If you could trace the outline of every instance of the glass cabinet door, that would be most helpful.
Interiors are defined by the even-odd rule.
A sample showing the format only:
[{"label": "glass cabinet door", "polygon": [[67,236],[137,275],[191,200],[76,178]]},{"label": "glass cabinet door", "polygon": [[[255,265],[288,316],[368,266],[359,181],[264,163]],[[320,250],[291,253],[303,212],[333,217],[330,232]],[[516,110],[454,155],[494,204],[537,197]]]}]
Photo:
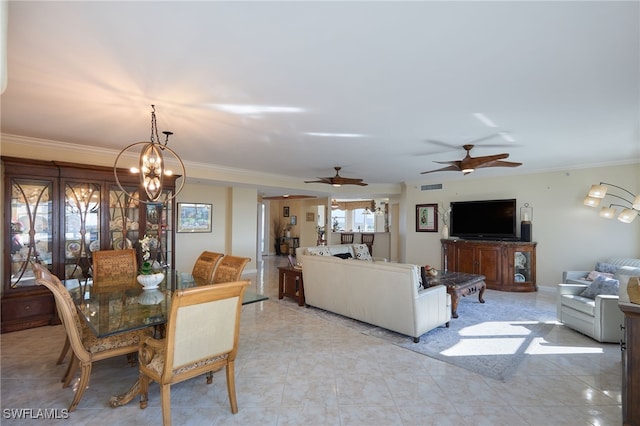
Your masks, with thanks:
[{"label": "glass cabinet door", "polygon": [[514,278],[514,282],[528,282],[533,281],[532,274],[532,263],[531,259],[532,253],[529,251],[514,251],[514,267],[515,273]]},{"label": "glass cabinet door", "polygon": [[66,182],[65,187],[64,232],[63,245],[64,251],[65,279],[88,279],[91,275],[91,251],[99,248],[100,228],[100,215],[101,185],[94,183],[86,183]]},{"label": "glass cabinet door", "polygon": [[52,204],[53,186],[51,181],[44,181],[14,178],[11,182],[11,217],[10,236],[11,240],[10,257],[10,284],[12,288],[36,285],[34,276],[29,261],[35,261],[47,265],[51,270],[53,248],[52,227],[53,223],[52,210]]},{"label": "glass cabinet door", "polygon": [[[131,197],[125,192],[117,186],[111,186],[109,193],[109,227],[108,232],[109,236],[107,249],[127,249],[135,247],[140,238],[140,204],[136,199]],[[137,193],[134,188],[125,188],[131,194],[137,198]]]}]

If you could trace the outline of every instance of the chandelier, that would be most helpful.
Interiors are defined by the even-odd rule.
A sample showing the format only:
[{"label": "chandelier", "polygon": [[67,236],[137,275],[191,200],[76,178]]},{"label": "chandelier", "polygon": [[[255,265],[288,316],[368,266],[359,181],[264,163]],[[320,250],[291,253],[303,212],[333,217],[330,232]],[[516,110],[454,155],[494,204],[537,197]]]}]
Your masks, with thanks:
[{"label": "chandelier", "polygon": [[[608,196],[619,199],[627,203],[626,205],[613,203],[607,207],[603,206],[599,214],[603,218],[611,219],[618,213],[614,207],[621,207],[622,210],[618,216],[618,220],[624,223],[630,223],[634,220],[636,216],[640,215],[640,195],[635,195],[631,192],[621,187],[605,182],[601,182],[597,185],[592,185],[583,203],[588,206],[593,207],[597,207],[602,199]],[[616,188],[630,195],[633,200],[629,200],[623,196],[607,193],[608,189],[606,185]]]},{"label": "chandelier", "polygon": [[[168,131],[164,131],[165,138],[164,142],[160,142],[158,134],[155,111],[155,105],[151,105],[152,109],[151,118],[151,130],[150,141],[138,142],[132,144],[123,149],[116,158],[114,165],[114,174],[117,186],[131,198],[143,203],[168,202],[177,196],[179,192],[183,189],[186,178],[186,174],[184,165],[177,153],[167,146],[169,137],[173,133]],[[138,168],[132,167],[129,169],[132,174],[139,174],[140,183],[146,195],[146,199],[140,198],[137,191],[131,192],[127,191],[121,184],[118,174],[118,163],[122,155],[134,148],[140,148],[138,164]],[[180,175],[182,178],[180,185],[174,193],[170,195],[163,193],[164,178],[173,175],[172,171],[166,168],[165,158],[163,154],[168,152],[173,156],[179,165],[181,169]]]}]

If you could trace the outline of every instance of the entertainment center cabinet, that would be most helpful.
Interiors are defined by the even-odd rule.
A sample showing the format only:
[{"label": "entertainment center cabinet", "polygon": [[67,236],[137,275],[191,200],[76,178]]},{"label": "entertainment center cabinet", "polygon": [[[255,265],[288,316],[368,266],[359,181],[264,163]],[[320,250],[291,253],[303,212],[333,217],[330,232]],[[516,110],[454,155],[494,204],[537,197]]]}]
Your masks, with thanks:
[{"label": "entertainment center cabinet", "polygon": [[507,241],[464,240],[460,239],[441,239],[442,244],[443,270],[453,272],[461,272],[484,275],[487,288],[495,290],[517,292],[528,292],[537,291],[536,280],[536,242]]}]

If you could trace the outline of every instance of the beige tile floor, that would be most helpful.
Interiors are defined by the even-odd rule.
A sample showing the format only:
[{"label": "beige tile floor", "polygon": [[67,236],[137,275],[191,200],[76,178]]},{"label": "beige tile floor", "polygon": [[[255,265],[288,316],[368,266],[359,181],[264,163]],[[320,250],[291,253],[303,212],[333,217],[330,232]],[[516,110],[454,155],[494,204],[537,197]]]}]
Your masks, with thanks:
[{"label": "beige tile floor", "polygon": [[[547,354],[529,356],[511,379],[501,383],[413,352],[311,313],[291,300],[277,301],[277,266],[287,264],[284,257],[265,257],[257,273],[251,276],[253,289],[264,292],[271,300],[245,306],[242,313],[240,350],[236,365],[236,380],[239,411],[235,416],[230,413],[224,372],[216,373],[212,386],[198,378],[173,386],[171,399],[173,424],[180,425],[440,425],[621,425],[621,367],[619,345],[601,344],[561,326],[554,328],[552,341],[562,345],[562,350],[555,351],[552,344]],[[72,399],[72,388],[62,389],[59,381],[66,367],[54,365],[65,337],[62,326],[39,328],[1,335],[1,425],[42,424],[42,420],[9,420],[7,409],[28,408],[39,409],[66,408]],[[141,410],[136,400],[126,406],[113,409],[108,406],[109,396],[123,392],[137,379],[137,372],[123,357],[94,364],[90,385],[78,407],[67,420],[46,421],[53,424],[80,425],[156,425],[161,423],[158,386],[152,384],[148,409]],[[509,298],[531,298],[533,303],[548,307],[555,302],[553,292],[540,291],[536,293],[499,293],[500,298],[508,302]],[[488,290],[485,299],[493,293]]]}]

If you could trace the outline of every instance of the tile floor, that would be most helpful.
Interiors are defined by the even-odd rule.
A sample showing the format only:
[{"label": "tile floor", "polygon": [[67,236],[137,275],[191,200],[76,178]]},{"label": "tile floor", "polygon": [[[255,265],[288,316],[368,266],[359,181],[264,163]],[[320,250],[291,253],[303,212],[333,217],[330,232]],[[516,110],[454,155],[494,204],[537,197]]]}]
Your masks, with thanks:
[{"label": "tile floor", "polygon": [[[619,345],[601,344],[559,325],[554,329],[552,339],[558,350],[527,358],[512,378],[505,382],[493,380],[407,350],[340,324],[331,322],[288,299],[277,301],[277,266],[286,264],[286,257],[265,257],[257,274],[250,276],[254,290],[265,293],[271,300],[245,306],[242,313],[240,350],[236,365],[236,379],[239,413],[231,415],[223,371],[216,373],[213,385],[207,385],[203,377],[172,386],[172,417],[174,425],[449,425],[621,425],[621,366]],[[1,355],[1,391],[2,425],[42,424],[42,420],[9,420],[7,409],[26,408],[41,409],[66,408],[72,399],[72,388],[62,389],[59,380],[67,367],[54,365],[65,337],[62,326],[45,327],[0,335]],[[141,411],[136,399],[126,406],[113,409],[108,406],[109,396],[123,392],[137,379],[137,370],[129,366],[124,356],[94,364],[90,385],[78,407],[67,420],[46,421],[53,424],[78,425],[161,425],[158,385],[151,385],[149,407]],[[555,302],[553,292],[540,291],[536,293],[506,293],[505,298],[530,298],[533,303],[548,307]],[[487,291],[485,299],[490,298],[492,291]]]}]

